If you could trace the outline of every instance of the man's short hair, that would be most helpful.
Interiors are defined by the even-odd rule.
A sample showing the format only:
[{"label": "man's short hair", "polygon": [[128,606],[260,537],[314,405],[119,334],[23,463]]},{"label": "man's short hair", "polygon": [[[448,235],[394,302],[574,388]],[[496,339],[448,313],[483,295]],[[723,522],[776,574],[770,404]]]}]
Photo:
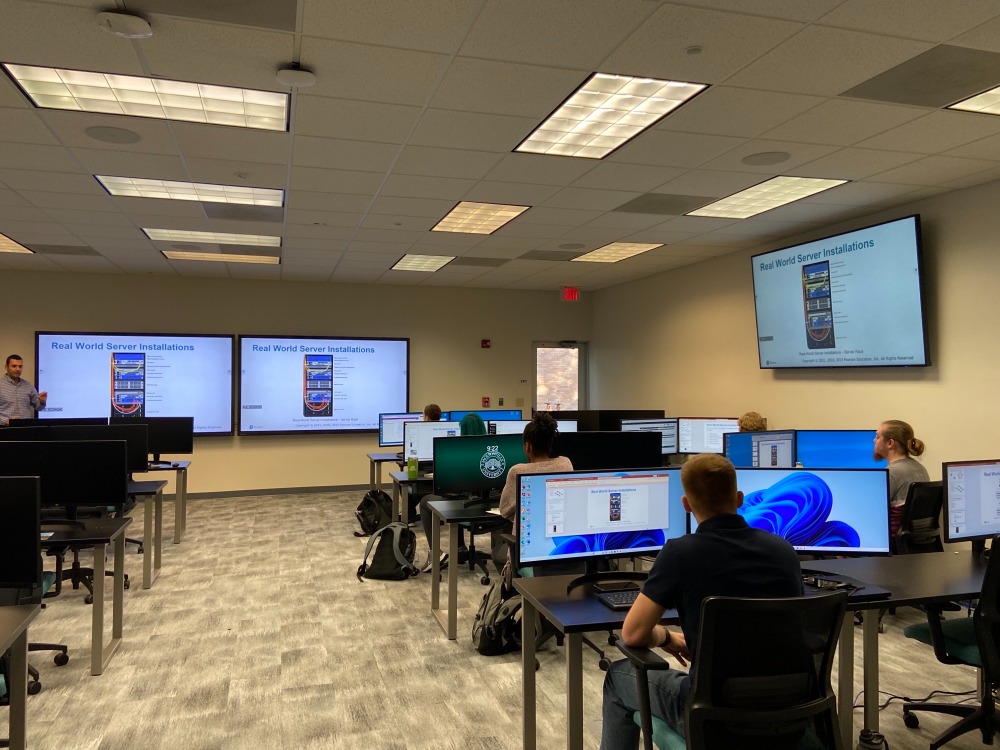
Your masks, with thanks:
[{"label": "man's short hair", "polygon": [[752,432],[765,431],[767,428],[767,419],[753,410],[742,415],[738,420],[739,430],[742,432]]},{"label": "man's short hair", "polygon": [[5,367],[10,365],[11,361],[14,360],[23,361],[23,359],[20,355],[16,354],[11,354],[6,358]]},{"label": "man's short hair", "polygon": [[681,479],[685,495],[696,510],[711,514],[736,512],[737,479],[734,465],[726,458],[717,454],[699,454],[688,459],[681,468]]},{"label": "man's short hair", "polygon": [[436,404],[432,403],[424,406],[423,413],[428,421],[440,421],[442,414],[442,408]]}]

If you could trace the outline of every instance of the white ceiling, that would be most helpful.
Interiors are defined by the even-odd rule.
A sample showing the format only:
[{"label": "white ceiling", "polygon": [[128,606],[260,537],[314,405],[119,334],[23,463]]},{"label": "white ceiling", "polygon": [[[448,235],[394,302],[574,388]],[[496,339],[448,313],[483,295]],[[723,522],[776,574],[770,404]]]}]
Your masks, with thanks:
[{"label": "white ceiling", "polygon": [[[187,0],[117,0],[118,10],[142,12],[155,30],[151,39],[131,41],[102,32],[94,19],[109,3],[89,0],[0,0],[1,61],[150,76],[280,91],[273,74],[294,59],[316,73],[317,85],[293,94],[289,134],[34,108],[7,78],[0,74],[0,232],[25,245],[48,249],[33,256],[0,254],[0,268],[13,269],[535,289],[605,287],[783,238],[924,197],[1000,179],[1000,117],[852,98],[840,94],[940,44],[1000,53],[1000,6],[993,0],[694,0],[669,3],[656,0],[254,0],[209,4]],[[511,153],[525,136],[594,71],[710,83],[710,89],[602,161]],[[846,179],[852,183],[750,219],[733,220],[620,212],[613,210],[644,193],[723,197],[777,174]],[[93,178],[95,174],[284,188],[288,192],[283,223],[213,218],[200,203],[110,197]],[[168,261],[141,231],[141,227],[283,235],[280,267]],[[432,233],[429,229],[460,200],[531,205],[531,209],[491,236]],[[546,252],[581,254],[612,241],[664,243],[664,247],[614,265],[553,260]],[[494,260],[488,266],[454,263],[433,274],[389,270],[407,252]],[[93,139],[84,131],[95,126],[125,127],[140,138],[122,146]],[[744,157],[768,151],[786,151],[791,158],[774,166],[747,166]],[[52,246],[89,247],[91,254],[52,253]]]}]

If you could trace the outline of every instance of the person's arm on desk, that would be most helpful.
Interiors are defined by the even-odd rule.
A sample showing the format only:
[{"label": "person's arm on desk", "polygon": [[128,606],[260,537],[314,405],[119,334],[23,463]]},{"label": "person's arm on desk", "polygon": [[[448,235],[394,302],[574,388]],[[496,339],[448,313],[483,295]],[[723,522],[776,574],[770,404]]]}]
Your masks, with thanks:
[{"label": "person's arm on desk", "polygon": [[622,626],[622,639],[627,646],[647,648],[660,647],[676,658],[685,667],[690,656],[683,633],[672,632],[665,626],[659,624],[666,609],[642,593],[640,593],[630,609]]}]

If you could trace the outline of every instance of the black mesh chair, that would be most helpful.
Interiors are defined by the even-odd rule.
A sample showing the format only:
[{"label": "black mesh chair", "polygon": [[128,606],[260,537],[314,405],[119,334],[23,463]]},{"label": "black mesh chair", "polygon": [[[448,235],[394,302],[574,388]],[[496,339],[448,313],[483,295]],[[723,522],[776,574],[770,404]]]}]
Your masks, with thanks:
[{"label": "black mesh chair", "polygon": [[908,490],[902,514],[900,527],[893,540],[896,554],[908,554],[943,551],[940,520],[943,501],[943,487],[941,481],[931,482],[913,482]]},{"label": "black mesh chair", "polygon": [[[815,596],[773,599],[711,597],[703,601],[698,650],[692,668],[692,688],[686,710],[686,747],[690,750],[737,748],[744,750],[843,750],[842,739],[838,727],[835,695],[829,678],[847,601],[846,591]],[[647,671],[669,668],[669,664],[649,649],[633,649],[618,641],[619,648],[636,668],[640,700],[638,716],[645,749],[684,747],[683,738],[651,715]]]},{"label": "black mesh chair", "polygon": [[[937,660],[946,664],[964,664],[979,669],[979,692],[982,701],[980,705],[937,703],[904,703],[903,717],[906,727],[915,728],[920,724],[914,712],[928,711],[962,717],[959,721],[941,734],[929,746],[934,750],[963,734],[977,730],[981,732],[984,744],[992,744],[999,727],[993,691],[1000,688],[1000,562],[1000,546],[996,546],[997,553],[991,555],[985,573],[978,605],[972,617],[962,616],[947,620],[943,619],[940,610],[927,609],[928,622],[906,627],[904,636],[932,645]],[[996,545],[1000,537],[996,537],[992,543]]]}]

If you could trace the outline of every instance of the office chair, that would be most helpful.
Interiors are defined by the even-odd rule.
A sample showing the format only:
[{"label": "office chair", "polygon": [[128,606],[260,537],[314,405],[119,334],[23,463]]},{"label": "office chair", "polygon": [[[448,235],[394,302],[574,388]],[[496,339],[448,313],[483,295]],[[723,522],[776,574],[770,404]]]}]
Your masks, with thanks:
[{"label": "office chair", "polygon": [[[56,652],[53,659],[55,666],[64,666],[69,662],[68,647],[64,644],[29,642],[28,647],[28,652],[51,651]],[[29,675],[28,687],[27,691],[29,695],[38,694],[42,688],[39,670],[29,663],[27,668]],[[43,597],[48,596],[50,591],[57,582],[57,573],[46,570],[43,574],[41,591]],[[43,601],[42,608],[46,606]]]},{"label": "office chair", "polygon": [[[648,671],[670,669],[670,665],[651,649],[630,648],[620,641],[616,644],[635,668],[640,701],[634,720],[640,726],[645,750],[705,750],[717,748],[739,748],[743,750],[843,750],[836,712],[836,697],[829,678],[847,601],[846,591],[816,596],[772,599],[710,597],[703,601],[697,653],[691,669],[692,686],[685,713],[687,740],[650,713]],[[775,649],[761,647],[768,643],[777,645]]]},{"label": "office chair", "polygon": [[[489,585],[491,581],[488,566],[493,560],[492,555],[492,542],[490,546],[490,552],[476,549],[476,535],[489,535],[491,541],[494,533],[502,534],[511,532],[512,526],[511,521],[498,516],[487,521],[467,522],[458,522],[459,531],[468,533],[468,561],[469,571],[475,571],[478,567],[482,574],[480,581],[483,586]],[[481,500],[482,505],[489,505],[497,501],[487,497]],[[466,506],[480,504],[471,500],[466,502]]]},{"label": "office chair", "polygon": [[[1000,724],[996,711],[993,691],[1000,687],[1000,598],[1000,552],[990,556],[984,577],[979,602],[972,616],[944,620],[938,610],[927,607],[928,622],[909,626],[903,630],[906,637],[931,645],[938,660],[946,664],[963,664],[978,668],[980,705],[929,703],[904,703],[903,708],[903,721],[908,728],[916,728],[920,720],[913,712],[928,711],[961,717],[959,721],[938,736],[929,746],[934,750],[967,732],[980,730],[984,744],[992,744]],[[997,545],[998,537],[992,542]]]},{"label": "office chair", "polygon": [[913,482],[909,487],[903,509],[900,527],[893,540],[895,547],[894,554],[908,554],[943,551],[940,520],[943,501],[943,489],[941,481],[931,482]]},{"label": "office chair", "polygon": [[[93,604],[93,568],[82,566],[79,557],[79,551],[87,546],[67,545],[56,547],[51,547],[46,550],[46,555],[55,558],[56,569],[54,590],[47,590],[43,597],[49,598],[61,594],[62,582],[66,580],[70,581],[74,590],[78,589],[82,585],[89,593],[83,598],[86,604]],[[77,520],[48,518],[43,518],[43,530],[53,531],[73,527],[85,527],[85,522]],[[65,559],[67,552],[72,552],[73,559],[69,569],[65,568]],[[130,584],[127,572],[124,576],[124,588],[128,589]],[[105,570],[105,577],[114,577],[114,570]]]}]

